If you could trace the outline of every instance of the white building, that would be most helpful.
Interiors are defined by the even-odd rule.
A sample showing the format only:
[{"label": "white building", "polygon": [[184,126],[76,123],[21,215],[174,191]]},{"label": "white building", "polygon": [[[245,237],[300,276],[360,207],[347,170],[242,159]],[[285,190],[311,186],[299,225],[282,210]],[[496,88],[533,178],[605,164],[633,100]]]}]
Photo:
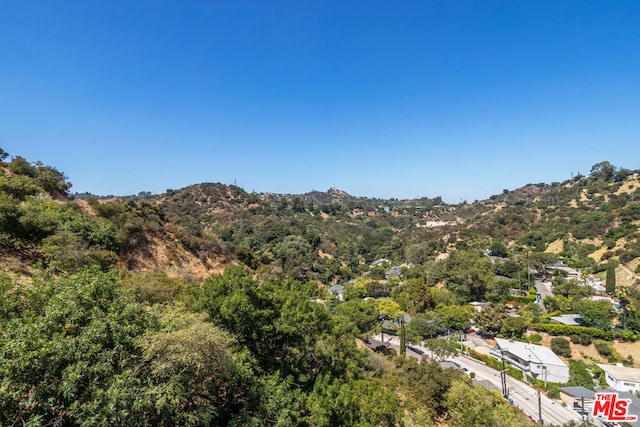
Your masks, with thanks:
[{"label": "white building", "polygon": [[640,391],[640,369],[636,368],[625,367],[620,364],[615,365],[597,364],[605,373],[607,382],[610,387],[617,391],[626,391],[634,393]]},{"label": "white building", "polygon": [[489,352],[494,358],[501,359],[504,357],[504,361],[510,365],[522,370],[525,374],[540,380],[559,383],[566,383],[569,379],[569,367],[550,349],[546,347],[532,344],[498,338],[496,338],[497,346]]},{"label": "white building", "polygon": [[561,324],[565,325],[576,326],[585,326],[585,322],[579,314],[561,314],[563,315],[549,317],[550,321]]}]

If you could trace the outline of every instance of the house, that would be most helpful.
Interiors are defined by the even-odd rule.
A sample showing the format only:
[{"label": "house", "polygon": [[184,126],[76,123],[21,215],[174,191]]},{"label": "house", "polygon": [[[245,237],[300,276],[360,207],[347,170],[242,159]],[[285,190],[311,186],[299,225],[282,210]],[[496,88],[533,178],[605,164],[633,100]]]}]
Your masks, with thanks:
[{"label": "house", "polygon": [[522,370],[524,374],[545,381],[561,383],[566,383],[569,379],[569,367],[550,349],[543,346],[526,343],[504,339],[496,338],[497,346],[490,351],[490,355],[499,360],[503,360],[510,365]]},{"label": "house", "polygon": [[625,367],[620,364],[613,365],[597,364],[605,373],[607,383],[613,390],[620,391],[626,391],[634,393],[640,392],[640,369],[638,368]]},{"label": "house", "polygon": [[373,261],[370,265],[371,268],[375,267],[385,262],[388,262],[388,259],[384,258],[383,258]]},{"label": "house", "polygon": [[628,415],[635,415],[639,421],[640,419],[640,399],[634,393],[628,392],[618,392],[618,397],[621,399],[627,399],[631,401],[628,407]]},{"label": "house", "polygon": [[520,289],[511,288],[509,291],[510,296],[521,297],[525,297],[529,295],[529,291]]},{"label": "house", "polygon": [[400,266],[393,266],[389,271],[385,272],[385,279],[388,280],[395,277],[400,278],[402,277],[401,269]]},{"label": "house", "polygon": [[558,316],[553,316],[549,318],[551,322],[553,322],[565,325],[574,326],[585,326],[586,324],[585,322],[579,314],[563,314]]},{"label": "house", "polygon": [[578,279],[580,275],[579,271],[570,267],[565,263],[560,261],[558,261],[551,267],[551,271],[555,270],[556,271],[560,271],[564,273],[566,275],[567,279]]},{"label": "house", "polygon": [[568,405],[566,406],[581,414],[584,406],[585,415],[592,412],[593,404],[595,400],[595,392],[582,386],[568,386],[560,388],[560,399]]},{"label": "house", "polygon": [[476,311],[481,312],[485,309],[491,306],[489,302],[480,302],[474,301],[469,303]]},{"label": "house", "polygon": [[611,303],[614,308],[619,309],[622,307],[614,300],[610,297],[598,295],[593,295],[587,298],[592,301],[607,301]]},{"label": "house", "polygon": [[601,280],[596,278],[591,277],[586,279],[585,284],[587,286],[591,287],[595,293],[599,293],[602,294],[606,293],[606,288],[602,285],[602,281]]},{"label": "house", "polygon": [[[583,416],[583,417],[596,425],[603,425],[598,422],[598,418],[592,418],[596,392],[581,386],[572,386],[570,387],[560,387],[560,395],[561,399],[567,406]],[[619,399],[626,399],[630,401],[627,411],[627,415],[636,415],[640,420],[640,399],[632,393],[626,392],[617,392]],[[607,390],[602,390],[598,393],[605,392]],[[606,425],[613,425],[611,424],[603,424]]]},{"label": "house", "polygon": [[340,301],[344,301],[344,294],[345,286],[338,284],[331,286],[328,290],[330,294],[334,296]]}]

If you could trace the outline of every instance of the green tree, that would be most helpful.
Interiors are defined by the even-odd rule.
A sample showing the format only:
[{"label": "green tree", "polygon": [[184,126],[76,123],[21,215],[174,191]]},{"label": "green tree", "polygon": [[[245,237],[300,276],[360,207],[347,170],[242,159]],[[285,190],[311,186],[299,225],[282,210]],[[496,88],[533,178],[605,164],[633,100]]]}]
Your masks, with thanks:
[{"label": "green tree", "polygon": [[470,306],[458,306],[455,305],[451,306],[439,306],[436,310],[441,323],[444,327],[460,331],[464,331],[469,325],[470,318],[473,310]]},{"label": "green tree", "polygon": [[559,295],[554,296],[546,296],[543,301],[545,308],[550,312],[559,311],[565,313],[569,313],[572,309],[572,300],[565,296]]},{"label": "green tree", "polygon": [[390,391],[382,388],[373,382],[362,380],[353,381],[343,384],[336,380],[329,377],[323,376],[316,383],[313,391],[310,395],[307,402],[309,413],[309,422],[318,426],[395,426],[401,417],[401,410],[396,396]]},{"label": "green tree", "polygon": [[399,317],[403,314],[403,311],[398,303],[389,298],[377,300],[376,301],[379,313],[389,319],[395,319]]},{"label": "green tree", "polygon": [[609,301],[603,300],[594,301],[583,299],[576,302],[574,306],[575,311],[581,316],[588,326],[596,327],[605,330],[609,330],[611,325],[612,311],[613,307]]},{"label": "green tree", "polygon": [[489,281],[487,285],[485,296],[487,301],[496,302],[503,302],[508,300],[510,296],[509,290],[513,285],[513,281],[509,280],[501,279],[496,277]]},{"label": "green tree", "polygon": [[15,156],[9,164],[8,168],[13,174],[18,175],[22,175],[33,178],[36,174],[36,168],[29,163],[25,158],[20,156]]},{"label": "green tree", "polygon": [[477,326],[484,335],[495,336],[502,330],[505,322],[508,318],[508,314],[503,307],[488,307],[475,315],[475,322]]},{"label": "green tree", "polygon": [[413,358],[398,359],[397,377],[400,383],[398,387],[402,390],[403,394],[409,397],[407,405],[413,410],[414,414],[420,414],[421,411],[428,411],[430,417],[442,417],[447,411],[445,399],[446,392],[448,391],[454,381],[461,379],[463,375],[461,372],[442,368],[435,360],[425,361],[419,363]]},{"label": "green tree", "polygon": [[502,326],[501,331],[502,334],[508,337],[522,337],[528,326],[529,326],[530,322],[527,318],[520,316],[508,316],[505,320]]},{"label": "green tree", "polygon": [[430,308],[434,308],[432,294],[429,290],[429,287],[424,277],[408,278],[405,283],[405,287],[408,300],[408,310],[412,315],[424,312]]},{"label": "green tree", "polygon": [[261,361],[267,363],[277,351],[279,344],[275,334],[274,324],[278,316],[276,304],[282,301],[276,301],[270,294],[268,287],[262,287],[253,278],[250,273],[239,266],[227,267],[223,274],[214,276],[205,280],[196,307],[207,312],[214,324],[222,326],[237,337],[239,343],[247,347]]},{"label": "green tree", "polygon": [[591,175],[592,177],[601,179],[605,181],[610,181],[614,176],[617,168],[608,161],[603,161],[593,165],[591,169]]},{"label": "green tree", "polygon": [[168,311],[161,320],[161,331],[146,334],[142,344],[144,367],[141,373],[149,383],[145,388],[141,396],[131,396],[134,400],[133,407],[149,405],[144,412],[140,411],[139,416],[146,414],[148,423],[159,425],[218,425],[227,423],[239,410],[241,395],[246,398],[253,380],[251,372],[248,368],[242,354],[237,354],[232,351],[234,341],[230,335],[205,321],[204,316],[173,311]]},{"label": "green tree", "polygon": [[407,333],[407,340],[414,343],[419,343],[428,337],[431,338],[439,332],[442,328],[439,322],[438,315],[434,312],[427,312],[418,316],[412,316],[407,328],[406,335]]},{"label": "green tree", "polygon": [[489,250],[490,250],[492,255],[495,256],[505,258],[508,256],[508,252],[506,247],[502,242],[498,241],[494,241],[490,247]]},{"label": "green tree", "polygon": [[434,358],[440,360],[445,360],[450,357],[457,353],[457,349],[456,344],[446,339],[440,338],[433,339],[429,339],[425,341],[424,346],[431,351]]},{"label": "green tree", "polygon": [[610,294],[619,300],[618,301],[622,310],[622,329],[627,329],[628,321],[630,313],[634,313],[636,309],[631,296],[632,294],[632,289],[628,286],[619,286],[614,292]]},{"label": "green tree", "polygon": [[463,426],[492,427],[498,425],[506,427],[521,427],[530,426],[529,420],[513,406],[507,403],[497,391],[488,391],[481,387],[473,387],[461,381],[454,382],[446,394],[446,401],[449,417],[449,424],[453,426]]},{"label": "green tree", "polygon": [[448,259],[444,262],[442,272],[442,277],[446,282],[446,288],[453,292],[465,301],[477,300],[478,301],[484,300],[484,296],[487,284],[494,275],[493,270],[493,266],[489,258],[477,250],[468,250],[460,251],[458,250],[451,253]]},{"label": "green tree", "polygon": [[336,376],[343,376],[359,369],[354,338],[354,324],[341,316],[332,316],[325,306],[311,301],[316,296],[317,286],[311,283],[305,285],[293,280],[282,282],[274,280],[261,283],[239,265],[226,268],[224,273],[205,280],[195,305],[198,309],[206,311],[214,324],[223,327],[237,338],[239,345],[248,350],[257,361],[262,372],[280,371],[283,376],[292,376],[295,383],[302,388],[312,387],[317,375],[327,371]]},{"label": "green tree", "polygon": [[12,176],[0,175],[0,192],[8,194],[19,200],[23,200],[28,196],[39,194],[43,191],[35,182],[32,177],[21,175],[14,175]]},{"label": "green tree", "polygon": [[606,280],[605,284],[606,288],[606,292],[610,295],[611,295],[615,292],[616,288],[616,277],[615,266],[611,265],[606,271]]},{"label": "green tree", "polygon": [[427,257],[427,249],[423,246],[419,244],[411,244],[405,248],[405,260],[410,263],[418,265],[422,264],[426,261]]},{"label": "green tree", "polygon": [[0,425],[22,424],[36,425],[122,424],[129,420],[133,407],[130,399],[145,381],[134,374],[134,367],[140,360],[138,342],[154,322],[154,315],[136,302],[132,295],[120,290],[115,273],[103,273],[93,269],[74,274],[55,277],[48,272],[39,272],[30,284],[11,290],[20,299],[20,311],[13,313],[10,320],[3,320],[0,330],[0,375],[2,382],[0,389]]},{"label": "green tree", "polygon": [[378,325],[380,314],[378,307],[375,301],[370,299],[364,301],[358,300],[353,300],[347,301],[336,306],[335,314],[338,316],[342,316],[348,319],[356,325],[360,333],[365,333],[373,330]]}]

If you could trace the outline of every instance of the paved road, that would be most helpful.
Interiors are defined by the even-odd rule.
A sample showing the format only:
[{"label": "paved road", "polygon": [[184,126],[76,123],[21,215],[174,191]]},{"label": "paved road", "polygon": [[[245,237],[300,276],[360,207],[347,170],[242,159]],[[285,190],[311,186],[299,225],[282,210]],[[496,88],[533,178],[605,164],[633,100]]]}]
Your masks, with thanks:
[{"label": "paved road", "polygon": [[550,282],[540,280],[536,279],[534,283],[537,293],[541,295],[540,304],[542,304],[542,302],[546,296],[553,296],[552,287],[552,283]]},{"label": "paved road", "polygon": [[[522,409],[526,415],[527,415],[538,422],[540,416],[539,411],[537,390],[525,383],[508,376],[507,377],[507,386],[509,398],[513,400],[515,405]],[[580,421],[580,415],[573,411],[563,406],[557,401],[552,400],[542,393],[539,401],[541,401],[542,419],[545,424],[549,424],[562,425],[572,420]],[[486,380],[492,383],[498,390],[502,390],[500,371],[494,369],[480,362],[465,356],[457,356],[450,359],[472,372],[475,372],[475,376],[477,380]]]},{"label": "paved road", "polygon": [[[539,420],[540,415],[539,411],[537,390],[525,383],[507,376],[507,386],[509,397],[517,407],[521,408],[525,414],[535,421]],[[560,401],[553,400],[541,393],[540,399],[543,424],[562,425],[571,421],[581,421],[580,415],[573,411],[561,405]],[[463,368],[475,373],[476,380],[486,380],[493,384],[498,390],[502,390],[500,372],[476,360],[466,356],[457,356],[447,359],[455,362]],[[430,351],[420,346],[411,345],[422,353],[422,354],[407,349],[407,356],[421,359],[423,354],[429,358]],[[398,352],[399,348],[399,337],[386,335],[383,340]],[[374,338],[380,340],[380,335],[375,335]]]}]

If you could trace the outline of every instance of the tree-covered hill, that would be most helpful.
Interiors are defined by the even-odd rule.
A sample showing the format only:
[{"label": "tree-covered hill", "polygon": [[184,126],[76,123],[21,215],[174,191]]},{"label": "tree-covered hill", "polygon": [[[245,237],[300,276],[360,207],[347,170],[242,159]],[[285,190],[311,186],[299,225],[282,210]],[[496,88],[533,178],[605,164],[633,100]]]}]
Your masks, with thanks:
[{"label": "tree-covered hill", "polygon": [[97,263],[105,268],[118,265],[130,270],[150,270],[157,267],[185,277],[202,278],[231,264],[240,262],[266,276],[310,278],[329,283],[353,279],[376,259],[386,258],[392,263],[424,264],[456,249],[488,249],[494,244],[504,245],[512,253],[522,254],[552,252],[578,267],[585,266],[597,272],[612,258],[635,270],[640,254],[637,230],[640,219],[640,182],[635,171],[618,168],[605,161],[593,166],[590,176],[578,176],[562,183],[532,184],[469,204],[447,205],[439,197],[403,200],[355,197],[336,189],[299,195],[285,195],[248,193],[239,187],[209,183],[197,184],[155,196],[140,192],[140,197],[101,199],[94,197],[75,199],[67,194],[71,186],[62,173],[51,167],[16,156],[8,161],[6,152],[0,168],[1,228],[0,245],[5,255],[20,258],[25,266],[40,261],[55,265],[63,271],[72,271],[81,266]]},{"label": "tree-covered hill", "polygon": [[[0,151],[0,378],[0,425],[164,425],[371,426],[494,425],[520,427],[531,423],[499,394],[478,389],[464,373],[428,361],[369,351],[363,343],[375,332],[403,329],[393,320],[412,316],[406,327],[406,342],[425,343],[445,358],[458,348],[433,336],[467,329],[472,319],[488,334],[523,339],[528,326],[555,332],[543,312],[580,313],[590,325],[571,338],[574,342],[613,337],[612,318],[618,326],[615,337],[632,341],[640,335],[640,294],[634,277],[639,262],[640,186],[637,173],[602,162],[593,166],[590,176],[579,176],[562,183],[532,184],[472,203],[446,205],[439,197],[402,200],[355,197],[339,190],[293,195],[248,193],[239,187],[205,182],[155,195],[142,192],[132,198],[71,197],[68,179],[58,169]],[[586,275],[600,274],[621,307],[616,311],[603,302],[589,300],[590,290],[546,268],[558,260]],[[555,295],[538,305],[531,285],[533,275],[549,275]],[[470,301],[486,301],[492,305],[483,315],[475,315]],[[506,306],[519,308],[517,316],[507,315]]]}]

